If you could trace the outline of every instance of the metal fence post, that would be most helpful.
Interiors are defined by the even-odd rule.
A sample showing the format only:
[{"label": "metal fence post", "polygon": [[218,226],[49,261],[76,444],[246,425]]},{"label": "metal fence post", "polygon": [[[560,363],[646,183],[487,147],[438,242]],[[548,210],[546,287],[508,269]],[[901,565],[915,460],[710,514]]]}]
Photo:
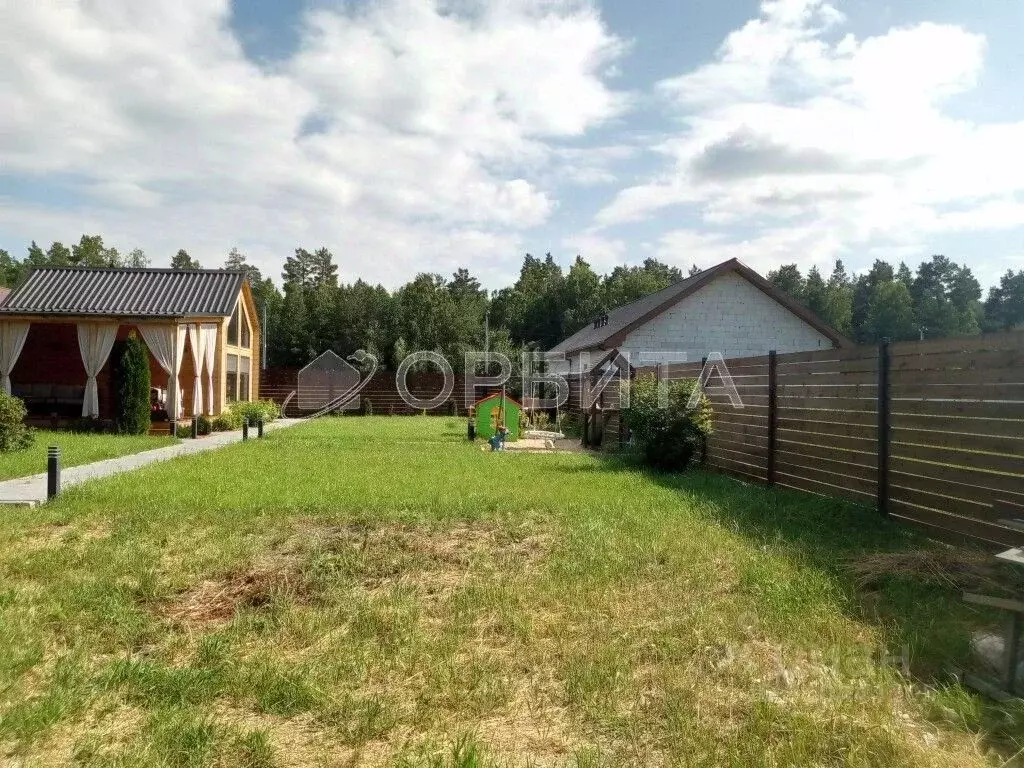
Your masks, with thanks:
[{"label": "metal fence post", "polygon": [[878,350],[878,382],[877,389],[878,435],[877,505],[879,512],[884,515],[889,515],[889,475],[890,453],[890,364],[889,338],[881,340]]},{"label": "metal fence post", "polygon": [[59,446],[48,446],[47,473],[47,498],[51,499],[55,497],[60,493],[61,481],[61,451]]},{"label": "metal fence post", "polygon": [[264,419],[262,416],[257,419],[257,438],[263,438],[264,434]]},{"label": "metal fence post", "polygon": [[249,421],[248,417],[243,417],[242,424],[242,440],[246,442],[249,438]]},{"label": "metal fence post", "polygon": [[199,435],[199,425],[198,416],[193,415],[191,425],[191,435],[192,439],[197,439]]},{"label": "metal fence post", "polygon": [[776,457],[777,410],[777,350],[770,350],[768,368],[768,437],[766,479],[767,485],[771,486],[775,485]]}]

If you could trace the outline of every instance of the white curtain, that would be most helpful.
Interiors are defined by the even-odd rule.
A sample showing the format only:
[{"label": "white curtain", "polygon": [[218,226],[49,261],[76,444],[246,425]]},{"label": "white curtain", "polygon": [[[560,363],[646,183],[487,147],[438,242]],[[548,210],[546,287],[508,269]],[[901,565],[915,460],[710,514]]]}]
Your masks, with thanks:
[{"label": "white curtain", "polygon": [[139,329],[150,351],[163,370],[168,373],[168,400],[166,404],[169,415],[173,414],[175,418],[181,415],[182,409],[178,378],[187,335],[187,327],[171,325],[140,325]]},{"label": "white curtain", "polygon": [[30,323],[22,322],[0,322],[0,388],[7,394],[11,394],[11,383],[10,376],[22,350],[30,328]]},{"label": "white curtain", "polygon": [[214,373],[216,346],[219,330],[217,325],[202,325],[201,332],[203,339],[203,346],[205,362],[208,378],[208,383],[206,395],[206,414],[212,416],[214,412]]},{"label": "white curtain", "polygon": [[192,416],[203,414],[202,364],[205,359],[205,336],[201,333],[200,325],[188,325],[188,331],[194,374]]},{"label": "white curtain", "polygon": [[96,377],[107,361],[116,338],[118,327],[117,323],[78,323],[77,328],[78,342],[87,377],[82,409],[82,417],[99,417],[98,391]]}]

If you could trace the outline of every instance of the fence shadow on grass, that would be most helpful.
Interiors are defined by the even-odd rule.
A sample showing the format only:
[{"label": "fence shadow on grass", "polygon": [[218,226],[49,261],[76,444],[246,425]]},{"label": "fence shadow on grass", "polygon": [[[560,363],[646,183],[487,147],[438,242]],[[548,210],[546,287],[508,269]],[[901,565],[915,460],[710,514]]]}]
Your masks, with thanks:
[{"label": "fence shadow on grass", "polygon": [[[660,473],[643,469],[624,455],[593,454],[600,460],[593,468],[611,472],[644,472],[654,483],[690,497],[714,522],[745,537],[759,547],[820,571],[847,597],[842,609],[850,618],[879,628],[891,656],[900,664],[909,662],[907,673],[920,682],[943,686],[954,683],[953,671],[971,667],[971,633],[978,629],[998,626],[1003,616],[965,604],[960,595],[965,584],[947,580],[920,566],[922,558],[984,565],[1007,590],[1024,591],[1024,580],[1014,568],[999,565],[986,552],[970,544],[957,547],[935,541],[902,524],[883,517],[874,509],[850,502],[787,489],[764,487],[700,468],[681,473]],[[1010,754],[1024,747],[1024,702],[1003,706],[982,698],[963,695],[974,715],[958,724],[987,735],[993,747]],[[892,552],[894,564],[907,563],[906,569],[880,572],[876,578],[865,578],[866,557]],[[957,576],[970,582],[970,570]]]}]

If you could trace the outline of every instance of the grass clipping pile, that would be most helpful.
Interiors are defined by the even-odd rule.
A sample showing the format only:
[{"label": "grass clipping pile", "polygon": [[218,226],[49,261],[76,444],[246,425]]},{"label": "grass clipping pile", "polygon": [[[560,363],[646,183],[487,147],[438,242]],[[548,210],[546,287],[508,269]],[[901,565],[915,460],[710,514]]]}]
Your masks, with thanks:
[{"label": "grass clipping pile", "polygon": [[956,590],[985,591],[1010,594],[1024,587],[1024,580],[997,561],[992,555],[985,552],[950,547],[946,548],[923,549],[872,554],[853,560],[850,564],[858,588],[865,589],[876,587],[885,580],[893,577],[910,579],[919,582]]},{"label": "grass clipping pile", "polygon": [[276,602],[303,604],[315,600],[318,580],[310,574],[311,562],[330,558],[337,573],[355,580],[357,587],[372,593],[402,585],[416,590],[428,601],[448,595],[464,583],[471,570],[484,562],[494,569],[521,568],[544,557],[550,549],[551,537],[545,534],[522,535],[482,524],[435,530],[400,524],[375,526],[363,523],[328,525],[306,522],[257,562],[245,568],[231,570],[216,579],[206,579],[159,606],[159,615],[178,624],[194,626],[230,622],[239,611],[267,609]]}]

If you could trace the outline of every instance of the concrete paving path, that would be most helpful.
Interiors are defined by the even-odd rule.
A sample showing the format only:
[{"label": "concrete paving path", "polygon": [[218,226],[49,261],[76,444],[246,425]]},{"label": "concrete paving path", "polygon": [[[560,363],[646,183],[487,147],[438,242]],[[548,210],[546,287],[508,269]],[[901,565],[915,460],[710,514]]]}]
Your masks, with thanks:
[{"label": "concrete paving path", "polygon": [[[242,430],[230,432],[218,432],[196,440],[186,439],[173,445],[129,455],[112,458],[93,463],[63,469],[61,475],[62,489],[92,480],[126,472],[157,462],[177,457],[200,453],[224,447],[242,441]],[[0,482],[0,505],[34,506],[47,500],[47,473],[42,473],[25,477]],[[303,419],[279,419],[265,426],[265,433],[302,423]],[[250,439],[255,439],[256,431],[254,427],[250,431]]]}]

